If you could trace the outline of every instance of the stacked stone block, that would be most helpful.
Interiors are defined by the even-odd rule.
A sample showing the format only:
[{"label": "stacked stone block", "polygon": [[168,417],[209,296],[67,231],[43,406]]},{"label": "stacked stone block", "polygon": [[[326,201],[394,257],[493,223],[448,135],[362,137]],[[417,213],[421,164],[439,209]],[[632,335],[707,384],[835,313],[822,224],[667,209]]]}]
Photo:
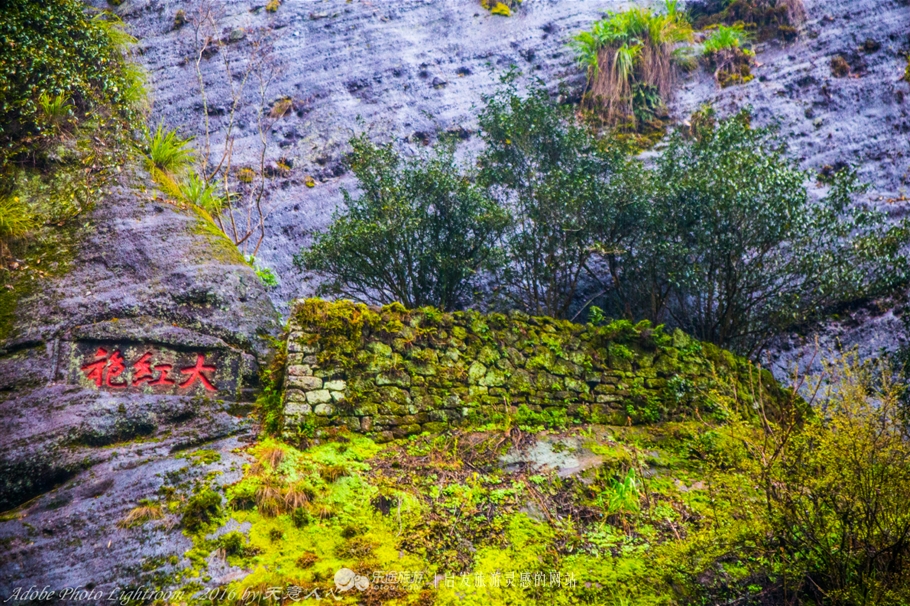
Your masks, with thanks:
[{"label": "stacked stone block", "polygon": [[765,392],[780,390],[770,377],[745,360],[708,344],[698,343],[677,330],[670,334],[645,324],[615,323],[602,328],[516,313],[483,315],[475,312],[444,313],[429,309],[408,311],[399,305],[373,308],[344,301],[332,303],[311,298],[297,303],[289,323],[288,360],[285,384],[285,418],[288,429],[305,425],[321,428],[340,427],[389,439],[426,431],[437,432],[472,419],[483,420],[498,414],[515,414],[521,406],[534,413],[559,413],[571,420],[617,424],[663,419],[694,410],[710,411],[723,398],[732,406],[749,405],[757,380],[767,384]]}]

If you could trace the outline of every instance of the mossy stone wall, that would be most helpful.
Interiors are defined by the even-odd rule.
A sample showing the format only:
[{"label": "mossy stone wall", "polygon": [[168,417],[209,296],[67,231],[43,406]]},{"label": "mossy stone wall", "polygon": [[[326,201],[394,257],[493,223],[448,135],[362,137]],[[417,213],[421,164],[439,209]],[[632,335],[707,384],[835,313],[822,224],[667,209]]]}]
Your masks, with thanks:
[{"label": "mossy stone wall", "polygon": [[430,308],[408,310],[397,304],[377,308],[345,301],[333,302],[309,299],[297,302],[290,317],[284,392],[284,421],[286,429],[341,427],[387,439],[428,431],[440,431],[454,425],[494,420],[501,415],[536,415],[559,422],[587,422],[617,424],[653,422],[690,415],[697,410],[700,415],[752,414],[759,392],[774,400],[784,394],[771,375],[744,359],[675,331],[620,320],[601,327],[521,314],[481,314],[473,311],[446,313]]}]

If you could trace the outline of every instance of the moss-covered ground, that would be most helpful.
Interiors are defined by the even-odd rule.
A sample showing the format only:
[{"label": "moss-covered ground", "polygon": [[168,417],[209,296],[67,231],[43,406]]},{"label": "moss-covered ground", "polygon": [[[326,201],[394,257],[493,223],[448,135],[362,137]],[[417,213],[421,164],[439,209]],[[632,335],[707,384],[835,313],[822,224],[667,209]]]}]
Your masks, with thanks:
[{"label": "moss-covered ground", "polygon": [[[761,592],[767,568],[755,548],[764,530],[760,515],[762,504],[748,447],[756,428],[732,418],[723,423],[700,419],[641,426],[586,425],[560,431],[503,423],[379,444],[364,436],[341,434],[329,443],[286,443],[269,437],[247,447],[243,478],[220,492],[211,489],[204,467],[216,461],[208,451],[182,455],[201,469],[196,482],[169,485],[139,506],[165,512],[165,518],[148,523],[179,523],[194,543],[175,582],[195,594],[194,604],[307,602],[333,595],[348,604],[650,604],[713,603]],[[554,452],[589,461],[578,468],[535,466],[535,446],[545,441]],[[241,572],[216,595],[201,589],[212,584],[208,569],[213,559],[222,560]],[[370,585],[339,591],[335,574],[345,567],[366,578]]]}]

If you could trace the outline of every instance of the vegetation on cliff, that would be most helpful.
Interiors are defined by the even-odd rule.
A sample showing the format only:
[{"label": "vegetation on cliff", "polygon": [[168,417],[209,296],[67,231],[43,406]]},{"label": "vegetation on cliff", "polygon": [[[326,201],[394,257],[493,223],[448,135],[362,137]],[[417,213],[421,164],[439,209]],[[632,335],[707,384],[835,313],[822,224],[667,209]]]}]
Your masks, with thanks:
[{"label": "vegetation on cliff", "polygon": [[[401,298],[450,309],[460,306],[490,306],[564,318],[580,317],[595,302],[609,317],[677,326],[705,341],[755,356],[773,336],[792,326],[814,321],[835,306],[889,291],[906,282],[908,266],[901,248],[908,238],[905,224],[890,225],[883,213],[853,201],[862,188],[848,167],[826,182],[826,195],[818,198],[807,187],[815,176],[799,169],[770,129],[752,128],[747,111],[718,122],[709,109],[693,117],[693,126],[673,133],[647,166],[631,156],[619,141],[599,138],[579,124],[539,86],[523,97],[509,86],[488,98],[479,120],[485,147],[477,159],[477,174],[445,163],[446,179],[438,179],[438,163],[401,174],[379,154],[356,153],[356,175],[364,192],[356,202],[351,199],[316,245],[297,257],[298,264],[327,278],[322,293],[390,303]],[[464,200],[469,191],[472,210],[441,222],[441,199]],[[445,240],[439,223],[456,229],[490,250],[475,252],[462,240]],[[433,286],[446,282],[459,286],[443,294]],[[500,215],[509,217],[504,226],[492,228]]]},{"label": "vegetation on cliff", "polygon": [[90,208],[104,187],[130,153],[132,123],[142,115],[145,99],[143,74],[127,57],[132,39],[114,15],[91,9],[78,0],[57,0],[41,3],[14,0],[5,4],[0,22],[0,43],[4,50],[0,57],[0,287],[0,341],[8,335],[19,300],[47,276],[67,270],[77,217]]}]

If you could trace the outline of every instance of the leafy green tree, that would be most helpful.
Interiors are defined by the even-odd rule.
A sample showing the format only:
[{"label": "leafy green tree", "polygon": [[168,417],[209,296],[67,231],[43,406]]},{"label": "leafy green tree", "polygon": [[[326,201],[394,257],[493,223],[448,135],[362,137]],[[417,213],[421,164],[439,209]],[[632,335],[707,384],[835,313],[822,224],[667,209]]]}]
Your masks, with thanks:
[{"label": "leafy green tree", "polygon": [[592,264],[605,260],[612,267],[611,276],[619,280],[621,259],[638,233],[642,206],[642,171],[621,146],[612,141],[599,139],[575,121],[570,109],[557,106],[542,86],[537,84],[523,97],[509,86],[489,98],[478,119],[486,147],[480,159],[480,179],[500,205],[510,210],[511,221],[504,240],[507,263],[502,266],[497,282],[503,294],[511,304],[531,313],[567,318],[576,306]]},{"label": "leafy green tree", "polygon": [[358,181],[360,195],[356,198],[344,191],[344,207],[327,231],[317,236],[312,247],[294,258],[298,266],[323,275],[328,279],[319,289],[322,294],[340,295],[363,301],[400,302],[409,307],[432,305],[447,310],[458,308],[470,296],[474,277],[496,260],[496,244],[506,224],[507,216],[457,165],[451,148],[441,146],[430,156],[404,161],[389,145],[377,147],[362,136],[352,140],[353,152],[350,157],[350,165]]},{"label": "leafy green tree", "polygon": [[899,253],[909,233],[905,225],[889,226],[883,214],[853,201],[853,195],[861,189],[851,171],[845,170],[834,177],[824,198],[811,197],[806,187],[811,175],[798,169],[770,130],[751,128],[745,112],[713,126],[700,127],[693,138],[677,132],[657,158],[653,176],[654,190],[645,236],[636,255],[636,281],[644,286],[643,295],[654,321],[668,320],[699,338],[747,354],[757,354],[772,336],[791,326],[810,321],[834,306],[886,291],[907,280],[907,259]]}]

